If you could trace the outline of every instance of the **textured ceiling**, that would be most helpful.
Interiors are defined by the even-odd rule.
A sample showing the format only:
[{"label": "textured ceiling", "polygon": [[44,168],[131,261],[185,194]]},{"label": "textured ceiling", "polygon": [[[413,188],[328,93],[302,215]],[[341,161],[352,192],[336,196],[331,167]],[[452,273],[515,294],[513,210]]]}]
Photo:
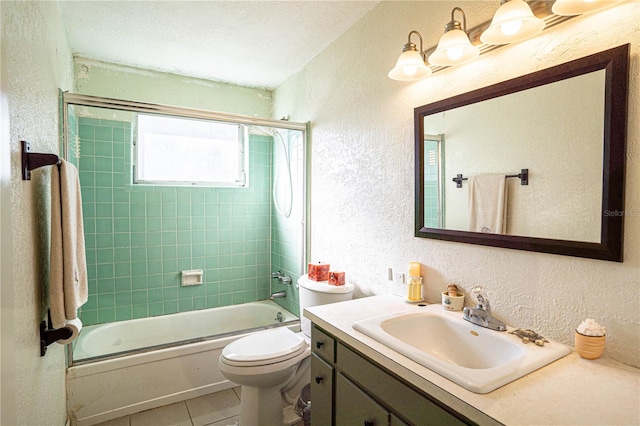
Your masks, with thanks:
[{"label": "textured ceiling", "polygon": [[60,1],[59,5],[71,48],[75,56],[113,63],[232,83],[247,86],[273,89],[299,70],[376,5],[380,1],[244,1],[240,0],[210,1]]}]

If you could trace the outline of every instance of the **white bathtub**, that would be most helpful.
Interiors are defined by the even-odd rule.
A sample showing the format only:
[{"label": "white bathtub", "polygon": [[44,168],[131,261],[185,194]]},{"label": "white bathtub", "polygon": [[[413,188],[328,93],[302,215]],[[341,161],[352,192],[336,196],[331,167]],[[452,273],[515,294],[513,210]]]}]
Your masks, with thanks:
[{"label": "white bathtub", "polygon": [[[156,407],[235,387],[217,370],[218,358],[224,346],[236,339],[256,331],[276,326],[287,326],[296,332],[300,330],[298,318],[272,301],[260,301],[238,305],[85,327],[78,338],[74,352],[74,361],[81,360],[79,365],[75,364],[67,369],[67,408],[72,423],[80,426],[91,425]],[[276,319],[279,311],[283,317],[282,323]],[[95,357],[110,357],[100,360]],[[116,357],[109,355],[119,353]]]}]

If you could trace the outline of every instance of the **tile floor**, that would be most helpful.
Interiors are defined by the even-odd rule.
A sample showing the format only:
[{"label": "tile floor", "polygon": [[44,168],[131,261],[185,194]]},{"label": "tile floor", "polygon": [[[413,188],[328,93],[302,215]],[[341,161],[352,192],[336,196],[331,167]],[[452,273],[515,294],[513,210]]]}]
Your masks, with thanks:
[{"label": "tile floor", "polygon": [[156,408],[102,423],[95,426],[238,426],[240,409],[240,387],[206,395],[197,398]]}]

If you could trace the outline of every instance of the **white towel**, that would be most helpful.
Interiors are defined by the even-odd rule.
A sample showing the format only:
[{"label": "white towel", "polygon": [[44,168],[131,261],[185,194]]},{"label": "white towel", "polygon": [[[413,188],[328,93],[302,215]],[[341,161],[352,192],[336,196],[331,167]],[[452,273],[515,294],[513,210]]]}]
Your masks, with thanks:
[{"label": "white towel", "polygon": [[486,175],[479,175],[469,178],[468,194],[469,212],[469,231],[476,232],[502,234],[506,233],[506,205],[507,201],[506,182],[506,178],[504,174],[490,174]]},{"label": "white towel", "polygon": [[77,318],[77,309],[87,301],[88,296],[87,275],[81,197],[78,173],[74,165],[63,160],[59,167],[52,167],[51,176],[51,239],[49,296],[50,310],[53,327],[57,329],[65,326],[68,320],[73,320]]}]

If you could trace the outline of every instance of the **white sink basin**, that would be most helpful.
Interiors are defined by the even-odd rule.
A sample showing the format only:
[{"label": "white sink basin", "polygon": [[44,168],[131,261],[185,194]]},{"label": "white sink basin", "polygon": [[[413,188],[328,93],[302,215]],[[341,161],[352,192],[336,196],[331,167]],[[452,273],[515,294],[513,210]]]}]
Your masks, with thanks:
[{"label": "white sink basin", "polygon": [[570,353],[570,348],[554,341],[550,341],[541,347],[532,343],[524,344],[517,336],[481,327],[464,320],[460,312],[445,311],[440,305],[428,305],[410,313],[404,312],[377,317],[356,322],[352,327],[377,341],[469,390],[478,393],[487,393],[546,365]]}]

